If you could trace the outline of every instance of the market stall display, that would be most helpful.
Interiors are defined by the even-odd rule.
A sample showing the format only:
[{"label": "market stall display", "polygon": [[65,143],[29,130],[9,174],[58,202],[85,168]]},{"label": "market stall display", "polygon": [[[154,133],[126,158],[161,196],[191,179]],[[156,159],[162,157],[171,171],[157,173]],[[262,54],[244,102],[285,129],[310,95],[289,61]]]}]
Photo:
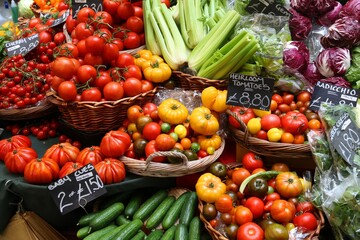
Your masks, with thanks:
[{"label": "market stall display", "polygon": [[242,240],[256,232],[255,239],[357,239],[357,205],[359,128],[358,123],[358,46],[360,41],[359,0],[339,1],[332,0],[284,1],[213,0],[209,1],[186,0],[102,1],[36,0],[29,1],[12,2],[20,8],[18,23],[6,22],[0,29],[0,127],[4,128],[0,141],[0,204],[3,209],[0,230],[5,229],[16,210],[14,203],[22,201],[25,209],[34,212],[70,239],[99,239],[100,234],[109,239],[149,239],[172,238]]}]

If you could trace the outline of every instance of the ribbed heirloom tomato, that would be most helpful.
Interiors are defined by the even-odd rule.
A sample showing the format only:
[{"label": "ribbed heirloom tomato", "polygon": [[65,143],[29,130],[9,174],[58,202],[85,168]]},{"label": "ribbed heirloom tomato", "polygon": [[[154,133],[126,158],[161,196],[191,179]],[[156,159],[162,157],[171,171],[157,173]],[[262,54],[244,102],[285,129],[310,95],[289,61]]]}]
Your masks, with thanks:
[{"label": "ribbed heirloom tomato", "polygon": [[83,167],[83,164],[75,162],[76,163],[72,162],[67,162],[66,164],[61,167],[59,174],[59,178],[62,178],[69,174],[73,173],[73,172],[82,167]]},{"label": "ribbed heirloom tomato", "polygon": [[303,189],[302,184],[299,178],[295,173],[291,172],[281,172],[276,178],[276,189],[279,194],[285,198],[297,197],[301,194]]},{"label": "ribbed heirloom tomato", "polygon": [[117,159],[111,158],[106,158],[102,161],[95,165],[95,169],[100,177],[103,183],[106,184],[116,183],[120,182],[124,180],[126,176],[126,172],[124,163]]},{"label": "ribbed heirloom tomato", "polygon": [[44,157],[42,158],[37,158],[30,161],[26,166],[24,172],[24,178],[26,182],[36,184],[46,184],[50,183],[56,179],[58,178],[59,170],[59,166],[57,162],[49,158]]},{"label": "ribbed heirloom tomato", "polygon": [[104,155],[102,154],[99,146],[90,146],[92,147],[87,147],[81,150],[76,159],[76,163],[77,162],[83,165],[88,165],[86,164],[91,163],[95,166],[98,162],[103,161],[104,157]]},{"label": "ribbed heirloom tomato", "polygon": [[7,153],[4,160],[6,168],[12,173],[23,173],[26,165],[27,165],[27,163],[34,159],[38,157],[37,153],[33,148],[27,147],[19,147]]},{"label": "ribbed heirloom tomato", "polygon": [[127,133],[123,131],[116,130],[112,130],[105,134],[100,143],[100,149],[102,154],[106,157],[114,158],[122,156],[130,146],[131,144],[131,139],[128,133]]},{"label": "ribbed heirloom tomato", "polygon": [[48,148],[44,154],[44,158],[49,158],[55,161],[59,164],[60,167],[64,165],[67,162],[75,162],[80,151],[78,148],[69,143],[65,142],[66,143],[55,144]]},{"label": "ribbed heirloom tomato", "polygon": [[32,142],[31,142],[30,138],[24,135],[16,135],[9,138],[0,140],[0,160],[4,160],[6,154],[19,147],[31,147]]}]

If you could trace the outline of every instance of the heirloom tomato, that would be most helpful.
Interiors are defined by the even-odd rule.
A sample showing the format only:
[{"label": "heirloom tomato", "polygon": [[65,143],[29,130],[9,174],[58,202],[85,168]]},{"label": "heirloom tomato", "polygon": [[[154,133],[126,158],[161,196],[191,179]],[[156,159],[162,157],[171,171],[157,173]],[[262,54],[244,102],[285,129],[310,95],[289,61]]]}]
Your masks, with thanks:
[{"label": "heirloom tomato", "polygon": [[27,163],[34,159],[38,157],[37,153],[33,148],[27,147],[19,147],[11,151],[6,154],[4,160],[6,168],[12,173],[23,173],[26,165],[27,165]]},{"label": "heirloom tomato", "polygon": [[151,140],[155,140],[161,133],[161,126],[156,122],[148,122],[144,127],[142,131],[142,135],[145,139],[149,141]]},{"label": "heirloom tomato", "polygon": [[242,166],[250,172],[251,172],[257,168],[263,168],[264,165],[263,162],[262,158],[258,155],[252,152],[249,152],[245,154],[242,159]]},{"label": "heirloom tomato", "polygon": [[122,156],[130,146],[131,144],[131,138],[127,132],[116,130],[112,130],[105,134],[100,143],[100,150],[102,154],[106,157],[111,158],[116,158]]},{"label": "heirloom tomato", "polygon": [[265,239],[270,240],[287,240],[289,239],[289,235],[288,231],[285,226],[282,225],[277,223],[273,223],[268,225],[265,227]]},{"label": "heirloom tomato", "polygon": [[[171,76],[172,72],[170,67],[166,63],[162,62],[163,63],[156,62],[155,63],[151,63],[148,67],[143,68],[143,71],[145,79],[149,80],[149,81],[157,83],[161,83],[167,81]],[[145,62],[142,66],[144,66]]]},{"label": "heirloom tomato", "polygon": [[264,211],[264,203],[260,198],[256,197],[250,197],[248,198],[247,198],[244,206],[248,208],[249,208],[253,215],[253,218],[259,218],[263,215]]},{"label": "heirloom tomato", "polygon": [[57,162],[61,168],[66,162],[76,162],[77,157],[80,151],[78,148],[69,143],[65,142],[66,143],[61,143],[52,145],[52,146],[45,151],[44,156],[45,158],[49,158]]},{"label": "heirloom tomato", "polygon": [[282,129],[283,128],[285,132],[287,132],[291,133],[295,135],[304,133],[308,128],[308,121],[305,115],[302,113],[295,111],[291,111],[281,118]]},{"label": "heirloom tomato", "polygon": [[299,196],[302,192],[303,188],[302,184],[299,178],[295,173],[291,172],[281,172],[276,178],[276,189],[277,191],[282,197],[287,198],[295,197]]},{"label": "heirloom tomato", "polygon": [[240,226],[237,233],[237,240],[263,240],[264,238],[264,232],[260,226],[255,223],[251,222],[249,222]]},{"label": "heirloom tomato", "polygon": [[127,117],[130,121],[131,122],[135,123],[136,121],[139,117],[144,115],[144,111],[143,111],[142,107],[141,107],[138,105],[134,105],[130,106],[127,110]]},{"label": "heirloom tomato", "polygon": [[304,229],[306,231],[312,231],[316,229],[318,224],[317,219],[314,214],[309,212],[304,212],[306,213],[303,213],[294,217],[293,222],[296,227]]},{"label": "heirloom tomato", "polygon": [[104,157],[104,155],[102,154],[99,146],[90,146],[92,147],[87,147],[82,150],[81,150],[76,159],[76,163],[77,162],[83,165],[87,165],[89,163],[93,163],[91,164],[96,165],[98,162],[103,161]]},{"label": "heirloom tomato", "polygon": [[30,138],[24,135],[13,135],[15,136],[9,137],[10,138],[0,140],[0,160],[4,160],[6,154],[19,147],[31,147],[32,142],[31,142]]},{"label": "heirloom tomato", "polygon": [[199,178],[196,183],[195,188],[199,199],[205,202],[210,203],[214,203],[220,196],[226,192],[226,186],[219,177],[216,176],[210,173],[203,173]]},{"label": "heirloom tomato", "polygon": [[290,202],[285,200],[279,199],[280,200],[275,200],[272,205],[270,211],[271,217],[276,221],[280,223],[287,223],[292,221],[295,216],[296,209],[294,204]]},{"label": "heirloom tomato", "polygon": [[34,184],[48,184],[57,179],[59,174],[59,166],[57,162],[49,158],[44,157],[42,158],[37,158],[30,161],[26,166],[24,172],[24,178],[26,182]]},{"label": "heirloom tomato", "polygon": [[[243,121],[246,126],[249,121],[250,119],[255,118],[255,114],[253,110],[254,109],[237,106],[233,106],[235,107],[231,107],[230,110],[231,111],[239,118]],[[241,126],[238,120],[232,116],[229,116],[228,120],[231,125],[236,128],[240,128]]]},{"label": "heirloom tomato", "polygon": [[227,94],[227,90],[219,90],[214,87],[207,87],[202,91],[201,96],[203,106],[220,113],[221,112],[225,112],[229,107],[226,103]]},{"label": "heirloom tomato", "polygon": [[209,168],[209,172],[218,177],[222,179],[224,179],[227,175],[227,169],[226,165],[220,162],[216,161],[217,162],[212,163]]},{"label": "heirloom tomato", "polygon": [[95,169],[103,183],[106,184],[118,183],[124,180],[126,176],[126,172],[124,163],[117,159],[111,158],[105,158],[104,161],[99,162],[95,165]]},{"label": "heirloom tomato", "polygon": [[233,202],[231,196],[225,193],[224,193],[217,198],[214,203],[217,210],[222,213],[228,213],[232,211],[233,209]]},{"label": "heirloom tomato", "polygon": [[239,186],[240,186],[243,181],[252,174],[246,169],[247,168],[241,167],[239,168],[235,168],[232,173],[231,176],[232,181]]},{"label": "heirloom tomato", "polygon": [[270,130],[272,128],[280,128],[281,126],[281,122],[280,117],[275,114],[267,114],[261,118],[261,128],[266,131]]},{"label": "heirloom tomato", "polygon": [[83,164],[76,162],[68,162],[64,164],[61,168],[59,174],[59,178],[62,178],[69,174],[70,174],[82,167],[83,167]]},{"label": "heirloom tomato", "polygon": [[[148,157],[153,153],[158,151],[160,150],[156,148],[155,144],[155,140],[152,140],[148,142],[145,147],[145,156]],[[164,162],[168,159],[167,158],[166,156],[157,156],[159,157],[155,157],[151,160],[154,162]]]},{"label": "heirloom tomato", "polygon": [[219,135],[215,134],[214,134],[210,136],[200,135],[197,137],[197,141],[200,145],[200,149],[207,151],[209,149],[207,148],[213,147],[216,151],[216,149],[220,148],[222,141],[221,137]]},{"label": "heirloom tomato", "polygon": [[183,123],[187,120],[188,116],[188,110],[185,105],[180,102],[180,101],[170,98],[166,99],[166,100],[162,101],[158,107],[158,114],[160,119],[164,122],[166,122],[172,124],[178,124]]},{"label": "heirloom tomato", "polygon": [[176,142],[169,134],[167,134],[162,133],[158,135],[155,140],[155,145],[156,149],[160,150],[161,151],[167,151],[171,150],[174,146]]},{"label": "heirloom tomato", "polygon": [[212,114],[210,109],[205,107],[198,107],[194,109],[193,110],[190,116],[190,127],[196,132],[205,135],[212,135],[216,133],[219,129],[219,122],[217,118]]}]

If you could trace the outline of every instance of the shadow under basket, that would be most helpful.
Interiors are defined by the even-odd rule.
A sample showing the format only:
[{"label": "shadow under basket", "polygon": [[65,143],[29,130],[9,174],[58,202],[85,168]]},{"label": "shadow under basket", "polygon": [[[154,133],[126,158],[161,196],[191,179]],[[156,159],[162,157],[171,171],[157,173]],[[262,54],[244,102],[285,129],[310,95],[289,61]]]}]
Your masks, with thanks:
[{"label": "shadow under basket", "polygon": [[180,87],[185,89],[188,90],[197,90],[201,91],[206,88],[211,86],[215,87],[220,90],[224,90],[227,89],[228,81],[229,80],[213,80],[200,77],[189,74],[179,71],[173,71],[173,75],[178,81]]},{"label": "shadow under basket", "polygon": [[286,143],[272,142],[254,137],[252,137],[248,130],[246,126],[239,117],[229,110],[225,112],[230,116],[234,117],[240,124],[242,129],[245,131],[238,129],[234,127],[229,124],[229,131],[232,137],[235,141],[249,150],[260,155],[267,156],[277,157],[282,158],[312,158],[312,153],[309,144],[294,144]]},{"label": "shadow under basket", "polygon": [[133,105],[140,105],[151,101],[157,90],[157,87],[152,90],[132,97],[128,97],[115,101],[92,102],[88,101],[74,102],[66,102],[53,91],[49,92],[47,95],[50,101],[58,107],[62,119],[66,124],[75,129],[86,132],[105,132],[119,128],[127,116],[127,109]]}]

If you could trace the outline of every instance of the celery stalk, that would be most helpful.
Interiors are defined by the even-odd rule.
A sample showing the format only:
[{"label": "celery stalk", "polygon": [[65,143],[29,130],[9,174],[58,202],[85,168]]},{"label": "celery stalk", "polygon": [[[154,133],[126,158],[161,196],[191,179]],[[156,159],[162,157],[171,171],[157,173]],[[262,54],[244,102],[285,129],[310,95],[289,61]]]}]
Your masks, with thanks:
[{"label": "celery stalk", "polygon": [[151,4],[149,0],[145,1],[143,1],[143,8],[144,22],[144,26],[145,40],[146,48],[152,52],[152,53],[157,55],[161,55],[160,47],[159,46],[155,38],[154,31],[151,24],[149,20],[149,16],[148,16],[151,11]]},{"label": "celery stalk", "polygon": [[224,41],[228,39],[241,16],[234,10],[230,10],[225,13],[224,17],[218,22],[198,44],[191,52],[188,59],[188,66],[192,69],[198,71],[205,61],[212,56],[212,55],[221,45]]}]

